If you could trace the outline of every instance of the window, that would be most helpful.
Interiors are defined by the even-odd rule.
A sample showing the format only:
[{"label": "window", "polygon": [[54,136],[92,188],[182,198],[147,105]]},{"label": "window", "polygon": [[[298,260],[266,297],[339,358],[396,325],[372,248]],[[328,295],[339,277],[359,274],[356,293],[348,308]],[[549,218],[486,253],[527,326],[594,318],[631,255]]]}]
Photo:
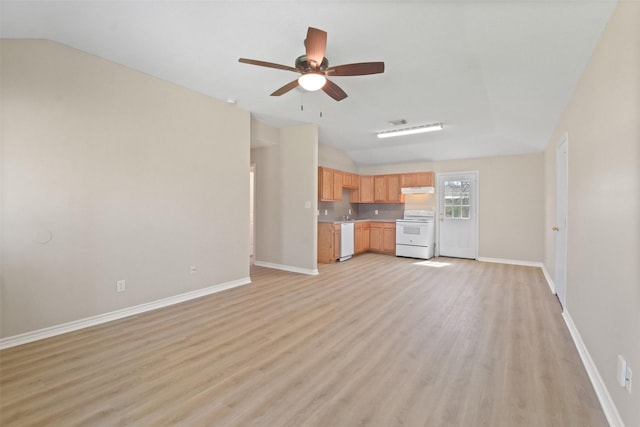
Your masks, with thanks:
[{"label": "window", "polygon": [[465,180],[463,181],[445,181],[445,193],[444,198],[445,210],[445,217],[453,219],[470,219],[470,195],[471,185],[470,181]]}]

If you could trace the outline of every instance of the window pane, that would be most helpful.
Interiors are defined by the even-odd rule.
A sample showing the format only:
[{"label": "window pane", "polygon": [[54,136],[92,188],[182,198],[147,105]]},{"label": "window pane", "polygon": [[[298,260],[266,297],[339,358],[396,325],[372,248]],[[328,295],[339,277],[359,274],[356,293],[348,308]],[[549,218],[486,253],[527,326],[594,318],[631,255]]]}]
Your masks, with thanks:
[{"label": "window pane", "polygon": [[447,218],[451,218],[453,215],[453,208],[450,206],[449,206],[445,208],[445,215]]},{"label": "window pane", "polygon": [[458,206],[461,205],[461,199],[458,197],[454,199],[454,205]]},{"label": "window pane", "polygon": [[461,214],[461,207],[459,206],[454,206],[453,209],[453,217],[456,218],[460,218]]},{"label": "window pane", "polygon": [[469,199],[468,194],[467,196],[462,198],[462,203],[460,204],[464,205],[469,206]]},{"label": "window pane", "polygon": [[445,205],[453,205],[453,199],[449,197],[445,197]]},{"label": "window pane", "polygon": [[467,206],[463,206],[461,212],[461,217],[465,219],[469,219],[470,217],[469,207]]}]

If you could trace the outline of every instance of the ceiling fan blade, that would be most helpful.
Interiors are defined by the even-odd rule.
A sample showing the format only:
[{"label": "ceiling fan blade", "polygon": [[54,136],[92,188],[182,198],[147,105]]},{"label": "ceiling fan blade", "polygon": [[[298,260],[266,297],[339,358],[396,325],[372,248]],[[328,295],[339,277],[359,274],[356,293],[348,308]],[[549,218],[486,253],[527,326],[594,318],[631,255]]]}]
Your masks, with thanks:
[{"label": "ceiling fan blade", "polygon": [[341,65],[331,67],[326,70],[327,74],[331,76],[354,76],[374,74],[383,73],[385,68],[384,62],[368,62],[364,63],[357,63]]},{"label": "ceiling fan blade", "polygon": [[289,83],[278,89],[272,93],[271,92],[271,96],[280,96],[284,94],[297,87],[298,85],[298,81],[297,79]]},{"label": "ceiling fan blade", "polygon": [[271,68],[286,70],[296,72],[300,72],[296,68],[279,64],[264,61],[248,59],[244,58],[239,58],[239,62],[248,64],[261,66]]},{"label": "ceiling fan blade", "polygon": [[308,27],[307,37],[305,42],[307,62],[315,68],[320,66],[324,58],[327,41],[327,32],[312,27]]},{"label": "ceiling fan blade", "polygon": [[328,79],[322,90],[336,101],[340,101],[344,99],[348,96],[339,86],[329,80]]}]

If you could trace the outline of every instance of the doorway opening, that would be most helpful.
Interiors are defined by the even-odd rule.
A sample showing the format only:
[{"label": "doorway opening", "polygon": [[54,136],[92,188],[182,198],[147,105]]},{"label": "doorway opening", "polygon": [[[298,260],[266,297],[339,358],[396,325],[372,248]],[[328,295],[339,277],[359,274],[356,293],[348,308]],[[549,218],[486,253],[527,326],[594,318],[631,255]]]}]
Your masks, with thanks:
[{"label": "doorway opening", "polygon": [[556,224],[553,228],[555,235],[555,273],[554,282],[556,294],[563,308],[566,306],[566,290],[567,246],[567,209],[568,187],[568,134],[565,133],[556,149]]}]

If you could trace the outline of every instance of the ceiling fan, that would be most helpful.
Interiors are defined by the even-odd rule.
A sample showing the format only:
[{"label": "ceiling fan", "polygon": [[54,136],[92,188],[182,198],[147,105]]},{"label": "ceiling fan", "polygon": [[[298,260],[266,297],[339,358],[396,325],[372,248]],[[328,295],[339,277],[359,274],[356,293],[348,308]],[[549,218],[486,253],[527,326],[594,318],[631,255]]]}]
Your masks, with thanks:
[{"label": "ceiling fan", "polygon": [[295,88],[299,85],[309,91],[322,90],[336,101],[340,101],[348,96],[340,87],[326,78],[333,76],[354,76],[384,73],[384,62],[375,62],[357,63],[334,66],[330,67],[327,59],[324,55],[326,48],[327,32],[309,26],[305,42],[306,54],[298,57],[295,61],[295,67],[287,66],[259,60],[240,58],[239,62],[266,67],[296,72],[302,74],[299,78],[290,82],[273,92],[270,96],[280,96]]}]

